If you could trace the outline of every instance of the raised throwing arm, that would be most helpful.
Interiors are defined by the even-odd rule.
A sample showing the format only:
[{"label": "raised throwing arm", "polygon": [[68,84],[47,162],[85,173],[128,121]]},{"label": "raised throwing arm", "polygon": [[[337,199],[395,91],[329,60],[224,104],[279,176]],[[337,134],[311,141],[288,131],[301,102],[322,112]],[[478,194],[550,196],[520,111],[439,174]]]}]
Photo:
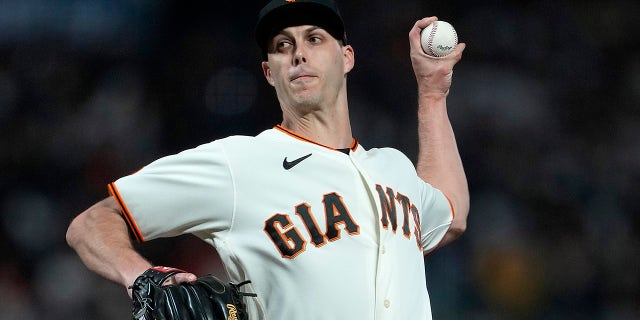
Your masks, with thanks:
[{"label": "raised throwing arm", "polygon": [[453,52],[446,56],[437,58],[429,56],[424,52],[421,46],[421,31],[438,18],[429,16],[416,22],[409,34],[411,60],[418,87],[418,121],[419,151],[417,165],[417,172],[421,178],[440,190],[449,198],[454,211],[454,219],[448,231],[439,245],[444,245],[456,239],[466,230],[466,225],[469,208],[469,194],[467,181],[454,134],[448,115],[446,99],[451,85],[454,65],[461,59],[465,44],[460,42]]}]

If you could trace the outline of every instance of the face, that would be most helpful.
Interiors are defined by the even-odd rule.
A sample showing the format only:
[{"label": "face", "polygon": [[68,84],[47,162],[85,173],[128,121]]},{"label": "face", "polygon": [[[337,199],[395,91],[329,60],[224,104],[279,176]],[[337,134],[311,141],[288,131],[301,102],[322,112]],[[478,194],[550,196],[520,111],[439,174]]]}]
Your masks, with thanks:
[{"label": "face", "polygon": [[346,94],[346,74],[353,68],[354,58],[353,49],[349,46],[343,46],[325,30],[315,26],[305,25],[286,28],[273,37],[268,45],[268,60],[262,63],[263,72],[267,80],[275,89],[279,100],[282,107],[302,111],[307,111],[319,108],[324,104],[335,102],[339,94]]}]

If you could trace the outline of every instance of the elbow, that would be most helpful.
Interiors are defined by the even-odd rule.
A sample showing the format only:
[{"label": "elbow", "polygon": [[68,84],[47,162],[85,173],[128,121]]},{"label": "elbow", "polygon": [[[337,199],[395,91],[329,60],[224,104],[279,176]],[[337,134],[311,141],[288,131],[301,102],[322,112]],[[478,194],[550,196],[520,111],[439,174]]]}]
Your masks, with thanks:
[{"label": "elbow", "polygon": [[95,225],[99,223],[99,213],[94,210],[94,207],[91,207],[74,218],[69,225],[66,234],[66,241],[69,246],[77,250],[83,243],[87,237],[95,232]]},{"label": "elbow", "polygon": [[[102,201],[97,203],[75,217],[70,223],[66,233],[66,241],[69,246],[77,250],[82,246],[84,242],[92,237],[103,228],[110,225],[111,221],[115,221],[120,220],[124,225],[124,221],[120,217],[113,199],[109,197]],[[112,215],[107,213],[115,213]]]},{"label": "elbow", "polygon": [[453,212],[453,220],[450,226],[449,230],[453,233],[459,234],[460,235],[466,231],[467,225],[467,218],[469,213],[470,207],[470,203],[468,193],[466,193],[464,197],[457,197],[453,199],[455,200],[450,202]]},{"label": "elbow", "polygon": [[459,237],[466,232],[467,228],[467,219],[469,210],[469,206],[468,202],[463,206],[459,206],[460,210],[456,214],[449,228],[448,232],[454,240]]},{"label": "elbow", "polygon": [[448,231],[454,238],[458,238],[459,237],[466,231],[467,225],[465,220],[454,220],[450,226]]},{"label": "elbow", "polygon": [[74,218],[70,224],[67,230],[66,235],[66,241],[68,245],[72,248],[76,248],[81,240],[81,235],[83,234],[82,227],[85,223],[86,217],[86,213],[82,213]]}]

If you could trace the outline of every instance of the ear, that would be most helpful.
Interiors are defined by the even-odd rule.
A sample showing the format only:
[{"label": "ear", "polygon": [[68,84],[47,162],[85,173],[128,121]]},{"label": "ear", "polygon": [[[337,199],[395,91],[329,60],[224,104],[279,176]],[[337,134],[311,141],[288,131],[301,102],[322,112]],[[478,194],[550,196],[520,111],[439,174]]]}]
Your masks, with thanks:
[{"label": "ear", "polygon": [[353,48],[349,45],[347,45],[342,48],[343,49],[343,53],[344,63],[343,70],[345,74],[349,73],[353,68],[355,64],[355,54]]},{"label": "ear", "polygon": [[263,70],[263,74],[267,81],[270,85],[274,86],[274,81],[271,75],[271,71],[267,61],[263,61],[261,64],[262,70]]}]

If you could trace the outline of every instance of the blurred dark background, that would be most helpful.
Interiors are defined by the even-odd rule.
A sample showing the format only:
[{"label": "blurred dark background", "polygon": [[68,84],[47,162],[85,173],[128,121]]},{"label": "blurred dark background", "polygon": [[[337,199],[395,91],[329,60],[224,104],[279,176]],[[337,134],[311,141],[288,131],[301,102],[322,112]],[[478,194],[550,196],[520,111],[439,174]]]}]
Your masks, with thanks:
[{"label": "blurred dark background", "polygon": [[[428,284],[435,319],[640,319],[640,109],[640,2],[634,1],[375,1],[340,2],[350,42],[356,53],[356,67],[349,77],[349,96],[355,137],[367,148],[392,145],[416,159],[416,87],[408,55],[408,32],[417,18],[433,15],[452,23],[467,46],[463,59],[456,67],[448,107],[470,183],[472,205],[468,231],[460,240],[426,258]],[[0,247],[0,319],[128,319],[130,306],[124,289],[89,272],[65,243],[66,226],[75,215],[107,195],[106,184],[157,158],[232,134],[255,134],[278,123],[281,118],[275,95],[261,75],[258,51],[253,40],[253,26],[262,1],[57,0],[0,0]],[[172,240],[156,240],[139,247],[153,262],[224,275],[212,249],[188,236]]]}]

